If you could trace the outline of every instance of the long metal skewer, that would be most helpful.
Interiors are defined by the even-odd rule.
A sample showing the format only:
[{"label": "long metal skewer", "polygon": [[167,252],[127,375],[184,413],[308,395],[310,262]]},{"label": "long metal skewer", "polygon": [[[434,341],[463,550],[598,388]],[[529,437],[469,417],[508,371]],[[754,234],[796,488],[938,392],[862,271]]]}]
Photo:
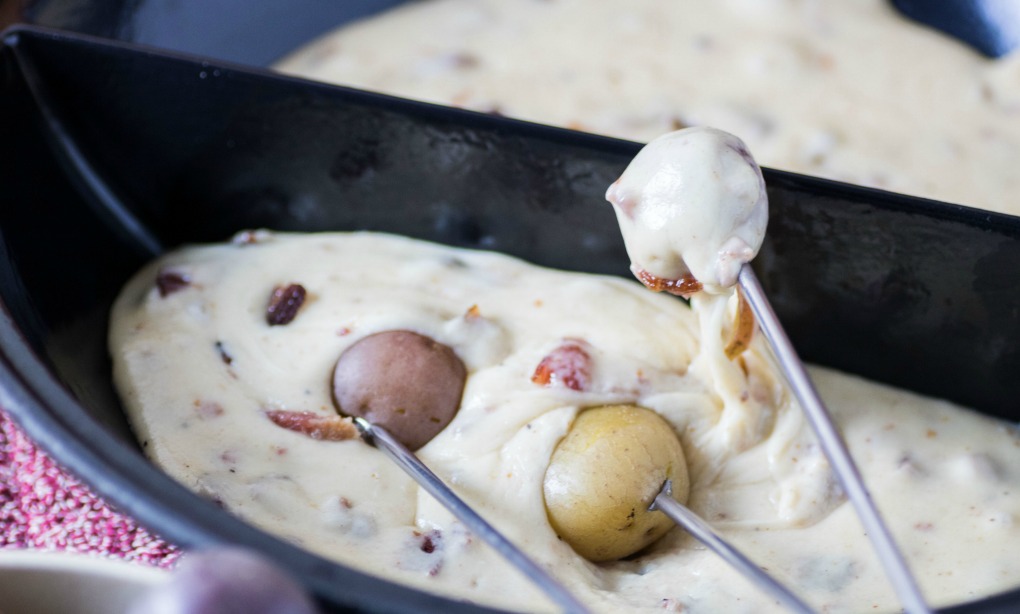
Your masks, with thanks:
[{"label": "long metal skewer", "polygon": [[393,460],[420,485],[468,527],[470,531],[488,543],[524,574],[567,612],[574,614],[587,614],[589,609],[498,531],[461,499],[408,449],[383,428],[375,425],[357,416],[354,421],[364,439],[382,451]]},{"label": "long metal skewer", "polygon": [[802,614],[813,614],[813,610],[788,589],[754,563],[719,535],[703,520],[687,507],[673,498],[671,481],[667,480],[649,508],[649,511],[662,511],[690,534],[740,572],[748,579],[780,601],[792,611]]},{"label": "long metal skewer", "polygon": [[926,604],[918,586],[903,557],[881,517],[842,438],[769,302],[757,278],[749,264],[743,264],[738,277],[738,283],[752,309],[760,327],[818,439],[843,488],[854,507],[905,610],[912,614],[927,614],[932,611]]}]

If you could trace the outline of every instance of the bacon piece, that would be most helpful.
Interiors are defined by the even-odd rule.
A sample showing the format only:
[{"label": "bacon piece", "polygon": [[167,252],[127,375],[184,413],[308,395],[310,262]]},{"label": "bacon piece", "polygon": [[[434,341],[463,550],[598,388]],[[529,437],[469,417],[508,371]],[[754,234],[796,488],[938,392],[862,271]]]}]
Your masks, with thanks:
[{"label": "bacon piece", "polygon": [[573,339],[568,339],[542,359],[531,377],[531,381],[541,386],[562,386],[577,391],[584,391],[589,388],[591,380],[591,358],[584,341]]},{"label": "bacon piece", "polygon": [[659,292],[664,291],[671,294],[687,298],[703,289],[703,285],[689,273],[687,273],[679,279],[666,279],[655,276],[643,269],[638,267],[634,267],[633,272],[639,281],[652,291]]},{"label": "bacon piece", "polygon": [[290,323],[296,316],[306,297],[306,289],[299,284],[291,284],[287,286],[279,286],[275,287],[270,297],[266,313],[266,317],[268,325],[284,325]]},{"label": "bacon piece", "polygon": [[326,416],[309,411],[273,410],[266,410],[265,413],[272,422],[283,428],[304,434],[316,440],[335,441],[342,441],[357,438],[359,434],[351,419],[335,415]]},{"label": "bacon piece", "polygon": [[607,191],[606,197],[620,212],[624,213],[627,218],[634,219],[634,211],[638,204],[636,200],[620,193],[620,179],[616,179],[611,185]]},{"label": "bacon piece", "polygon": [[223,415],[225,411],[222,405],[216,402],[212,401],[195,400],[194,403],[195,409],[200,419],[207,420],[215,418]]},{"label": "bacon piece", "polygon": [[233,360],[232,356],[226,349],[222,341],[216,341],[214,345],[219,355],[222,362],[228,366],[232,364]]},{"label": "bacon piece", "polygon": [[251,245],[263,242],[271,238],[272,232],[262,229],[259,230],[244,230],[234,235],[231,240],[231,243],[235,245],[242,246]]},{"label": "bacon piece", "polygon": [[437,530],[433,530],[423,534],[416,532],[415,535],[421,538],[420,550],[427,554],[431,554],[436,551],[438,542],[439,542],[442,536],[441,531]]},{"label": "bacon piece", "polygon": [[156,284],[161,298],[186,288],[191,285],[191,280],[190,276],[181,271],[166,268],[161,268],[157,273]]},{"label": "bacon piece", "polygon": [[737,293],[738,305],[730,338],[724,350],[728,359],[733,360],[749,347],[755,328],[755,318],[751,307],[744,296],[742,291],[738,286]]}]

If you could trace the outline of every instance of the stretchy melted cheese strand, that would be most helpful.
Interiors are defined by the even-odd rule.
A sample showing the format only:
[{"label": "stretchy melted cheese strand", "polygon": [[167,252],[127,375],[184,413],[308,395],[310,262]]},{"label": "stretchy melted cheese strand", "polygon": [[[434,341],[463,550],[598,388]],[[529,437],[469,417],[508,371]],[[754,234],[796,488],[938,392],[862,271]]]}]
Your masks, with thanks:
[{"label": "stretchy melted cheese strand", "polygon": [[713,128],[690,128],[662,135],[640,151],[619,179],[608,190],[607,199],[614,205],[635,276],[651,289],[688,297],[700,291],[716,294],[727,293],[739,281],[741,300],[749,303],[793,391],[808,418],[835,473],[861,519],[892,584],[908,613],[929,612],[918,586],[880,516],[833,421],[775,315],[749,264],[761,247],[768,218],[767,194],[760,169],[741,139]]},{"label": "stretchy melted cheese strand", "polygon": [[745,264],[740,271],[738,282],[784,374],[818,438],[822,448],[843,488],[854,507],[905,610],[913,614],[930,613],[918,585],[876,507],[856,465],[828,410],[824,404],[770,304],[758,280],[749,264]]}]

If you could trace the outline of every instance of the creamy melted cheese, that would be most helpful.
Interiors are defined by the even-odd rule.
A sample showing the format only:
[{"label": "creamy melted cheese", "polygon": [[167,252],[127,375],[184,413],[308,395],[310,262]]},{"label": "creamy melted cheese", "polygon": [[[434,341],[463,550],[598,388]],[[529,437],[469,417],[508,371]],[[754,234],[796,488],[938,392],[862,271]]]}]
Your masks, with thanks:
[{"label": "creamy melted cheese", "polygon": [[432,0],[415,2],[323,37],[278,65],[288,73],[419,99],[643,141],[686,125],[710,125],[740,136],[763,165],[1020,215],[1020,172],[1020,53],[991,61],[957,41],[900,17],[884,0]]},{"label": "creamy melted cheese", "polygon": [[641,149],[618,180],[608,188],[606,197],[613,204],[633,270],[640,276],[642,271],[661,279],[678,280],[690,274],[709,294],[723,293],[735,284],[741,266],[756,256],[764,238],[768,217],[768,205],[765,184],[759,167],[740,139],[720,130],[707,127],[695,127],[672,132],[658,137]]},{"label": "creamy melted cheese", "polygon": [[[678,529],[630,560],[594,565],[579,557],[553,533],[544,510],[541,482],[551,453],[581,407],[632,402],[658,411],[680,434],[691,470],[691,507],[820,610],[835,612],[896,610],[897,602],[851,508],[845,501],[798,408],[791,402],[759,341],[735,363],[725,359],[722,348],[731,306],[717,297],[694,297],[694,311],[673,297],[650,293],[633,281],[543,269],[502,255],[454,249],[393,236],[367,233],[310,235],[257,233],[236,244],[182,248],[147,266],[127,285],[113,308],[110,341],[116,382],[142,446],[153,461],[186,486],[218,501],[239,517],[311,550],[376,575],[454,597],[525,611],[552,611],[545,597],[460,525],[380,452],[358,440],[324,441],[277,426],[265,416],[270,408],[334,416],[328,379],[343,349],[372,332],[411,329],[453,347],[470,371],[460,411],[449,426],[418,452],[422,459],[493,523],[597,611],[765,612],[780,607]],[[960,408],[822,369],[811,372],[845,434],[849,446],[930,602],[937,605],[967,600],[1019,585],[1020,439],[1012,427]],[[591,359],[589,383],[580,390],[532,382],[535,367],[566,339],[585,344]],[[264,311],[274,287],[298,283],[308,296],[290,324],[269,326]]]}]

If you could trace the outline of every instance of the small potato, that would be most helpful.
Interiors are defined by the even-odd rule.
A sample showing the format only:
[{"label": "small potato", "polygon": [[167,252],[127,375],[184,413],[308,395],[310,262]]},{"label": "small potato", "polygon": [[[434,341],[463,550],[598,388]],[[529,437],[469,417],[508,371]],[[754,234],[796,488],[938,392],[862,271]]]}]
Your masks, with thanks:
[{"label": "small potato", "polygon": [[580,413],[569,431],[553,452],[544,480],[545,505],[553,528],[578,554],[594,562],[615,560],[637,552],[662,536],[674,525],[661,511],[649,512],[648,508],[667,479],[672,480],[674,498],[685,504],[689,493],[689,478],[682,446],[669,424],[654,411],[631,405],[616,405],[589,409]]},{"label": "small potato", "polygon": [[338,360],[333,375],[333,400],[341,414],[362,418],[387,430],[412,451],[427,443],[450,423],[459,408],[466,377],[466,367],[451,348],[430,338],[411,331],[397,330],[373,334],[360,340],[347,349]]}]

